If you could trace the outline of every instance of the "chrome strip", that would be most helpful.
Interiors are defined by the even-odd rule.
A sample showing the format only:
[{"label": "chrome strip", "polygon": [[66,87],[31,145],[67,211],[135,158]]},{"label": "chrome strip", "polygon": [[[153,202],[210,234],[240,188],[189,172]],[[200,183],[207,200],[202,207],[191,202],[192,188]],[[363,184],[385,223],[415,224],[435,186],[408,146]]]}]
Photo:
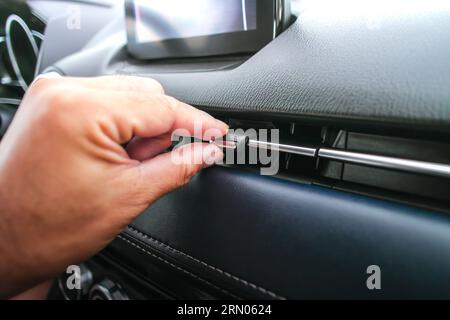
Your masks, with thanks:
[{"label": "chrome strip", "polygon": [[[316,158],[321,158],[381,168],[390,169],[414,173],[450,178],[450,164],[437,163],[377,155],[334,149],[281,144],[249,139],[248,142],[248,147],[258,148],[311,157]],[[234,141],[226,141],[223,143],[212,142],[222,148],[236,149],[237,147]]]},{"label": "chrome strip", "polygon": [[318,152],[319,158],[323,158],[341,161],[350,163],[367,165],[382,168],[392,169],[410,172],[450,178],[450,165],[429,162],[405,159],[361,153],[322,148]]},{"label": "chrome strip", "polygon": [[244,31],[248,31],[247,19],[246,4],[246,0],[241,0],[242,12],[243,19]]},{"label": "chrome strip", "polygon": [[230,149],[234,150],[237,149],[237,145],[236,143],[232,141],[221,140],[215,140],[217,141],[212,141],[208,142],[211,143],[215,145],[220,148],[225,149]]},{"label": "chrome strip", "polygon": [[6,98],[0,97],[0,104],[14,105],[19,106],[21,102],[21,100],[20,99]]},{"label": "chrome strip", "polygon": [[297,146],[282,144],[278,144],[267,142],[250,139],[248,143],[249,147],[259,148],[278,151],[293,154],[304,155],[302,156],[316,157],[317,153],[317,149],[309,147]]},{"label": "chrome strip", "polygon": [[25,93],[28,89],[28,84],[25,80],[21,72],[19,64],[15,53],[13,48],[11,34],[12,26],[13,22],[17,23],[22,29],[25,33],[33,49],[34,55],[38,58],[39,49],[31,30],[23,19],[17,15],[13,14],[7,17],[5,28],[5,34],[6,46],[9,60],[12,66],[17,79]]}]

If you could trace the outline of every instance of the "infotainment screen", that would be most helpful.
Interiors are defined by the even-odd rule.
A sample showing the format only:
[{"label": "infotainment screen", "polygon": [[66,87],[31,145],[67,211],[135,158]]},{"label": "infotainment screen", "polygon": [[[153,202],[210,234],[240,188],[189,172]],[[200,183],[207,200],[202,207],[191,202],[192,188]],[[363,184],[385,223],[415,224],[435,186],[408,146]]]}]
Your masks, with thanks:
[{"label": "infotainment screen", "polygon": [[175,0],[136,0],[134,3],[134,9],[136,13],[136,31],[137,41],[141,43],[171,39],[196,37],[235,32],[253,30],[257,29],[257,19],[256,14],[257,0],[187,0],[183,1]]},{"label": "infotainment screen", "polygon": [[278,12],[286,9],[283,4],[288,0],[126,0],[126,7],[128,42],[128,48],[130,53],[139,58],[148,59],[221,55],[256,51],[273,39],[279,26]]}]

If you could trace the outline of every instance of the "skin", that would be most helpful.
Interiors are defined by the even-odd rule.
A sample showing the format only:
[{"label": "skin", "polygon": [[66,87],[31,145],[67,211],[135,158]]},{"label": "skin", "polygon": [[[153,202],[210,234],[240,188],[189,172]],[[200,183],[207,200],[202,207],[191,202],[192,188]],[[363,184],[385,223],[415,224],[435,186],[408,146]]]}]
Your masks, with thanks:
[{"label": "skin", "polygon": [[200,170],[222,159],[223,155],[220,149],[211,144],[197,143],[185,146],[174,151],[190,160],[180,164],[173,161],[170,153],[161,153],[171,145],[171,133],[176,129],[184,129],[194,135],[194,122],[202,123],[201,139],[210,128],[215,130],[217,138],[226,134],[228,129],[226,125],[207,114],[166,95],[161,85],[154,80],[134,77],[113,76],[96,78],[75,78],[41,79],[30,87],[7,133],[0,144],[0,280],[0,297],[8,298],[55,277],[69,265],[79,263],[89,258],[102,249],[134,219],[161,196],[186,184]]}]

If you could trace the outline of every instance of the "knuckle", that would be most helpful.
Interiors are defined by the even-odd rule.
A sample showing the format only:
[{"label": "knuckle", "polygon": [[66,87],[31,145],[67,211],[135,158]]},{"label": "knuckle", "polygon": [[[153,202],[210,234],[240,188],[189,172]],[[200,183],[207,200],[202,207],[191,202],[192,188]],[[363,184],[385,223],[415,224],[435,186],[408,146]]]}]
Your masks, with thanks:
[{"label": "knuckle", "polygon": [[36,91],[39,92],[45,91],[56,85],[58,82],[53,78],[46,78],[44,77],[40,79],[39,80],[32,83],[28,91],[33,93],[33,95]]},{"label": "knuckle", "polygon": [[121,83],[122,89],[130,89],[133,91],[144,91],[156,94],[165,94],[165,91],[161,83],[156,80],[152,78],[135,76],[121,75],[115,75],[111,76],[106,76],[113,80],[119,80],[113,82],[117,83]]},{"label": "knuckle", "polygon": [[65,127],[72,117],[70,116],[78,109],[73,107],[74,103],[76,97],[74,96],[73,89],[67,91],[64,86],[60,85],[50,85],[42,96],[43,102],[40,106],[40,111],[41,115],[45,118],[45,123],[51,125],[57,125],[61,127]]},{"label": "knuckle", "polygon": [[166,107],[169,111],[170,112],[174,114],[176,113],[176,109],[179,103],[178,100],[170,96],[163,96],[165,108]]},{"label": "knuckle", "polygon": [[189,183],[192,178],[193,178],[197,171],[195,166],[191,165],[183,164],[178,166],[177,170],[177,174],[176,185],[177,188],[182,187]]},{"label": "knuckle", "polygon": [[154,87],[154,90],[159,93],[162,94],[166,93],[165,92],[164,88],[161,83],[156,80],[152,78],[148,78],[148,80],[152,87]]},{"label": "knuckle", "polygon": [[153,95],[153,97],[156,105],[159,105],[161,114],[159,116],[160,119],[164,119],[164,123],[162,125],[168,129],[172,128],[174,122],[176,118],[176,106],[175,108],[176,103],[173,98],[160,94]]},{"label": "knuckle", "polygon": [[77,98],[76,89],[74,88],[67,88],[63,86],[55,86],[50,90],[48,90],[46,98],[46,105],[48,110],[52,113],[64,113],[68,111],[66,110],[72,109]]}]

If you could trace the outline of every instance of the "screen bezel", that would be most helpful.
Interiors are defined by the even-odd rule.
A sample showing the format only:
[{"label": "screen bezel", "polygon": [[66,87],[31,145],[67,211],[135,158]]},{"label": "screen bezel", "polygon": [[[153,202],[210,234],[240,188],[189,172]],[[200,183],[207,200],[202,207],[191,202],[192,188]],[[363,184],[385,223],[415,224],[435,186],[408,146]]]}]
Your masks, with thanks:
[{"label": "screen bezel", "polygon": [[272,40],[276,36],[275,9],[275,0],[257,0],[257,29],[253,30],[186,38],[182,39],[169,39],[160,41],[144,43],[138,43],[136,37],[136,18],[133,0],[125,0],[126,24],[128,40],[127,47],[130,54],[139,59],[154,59],[173,58],[196,57],[224,55],[256,52]]}]

